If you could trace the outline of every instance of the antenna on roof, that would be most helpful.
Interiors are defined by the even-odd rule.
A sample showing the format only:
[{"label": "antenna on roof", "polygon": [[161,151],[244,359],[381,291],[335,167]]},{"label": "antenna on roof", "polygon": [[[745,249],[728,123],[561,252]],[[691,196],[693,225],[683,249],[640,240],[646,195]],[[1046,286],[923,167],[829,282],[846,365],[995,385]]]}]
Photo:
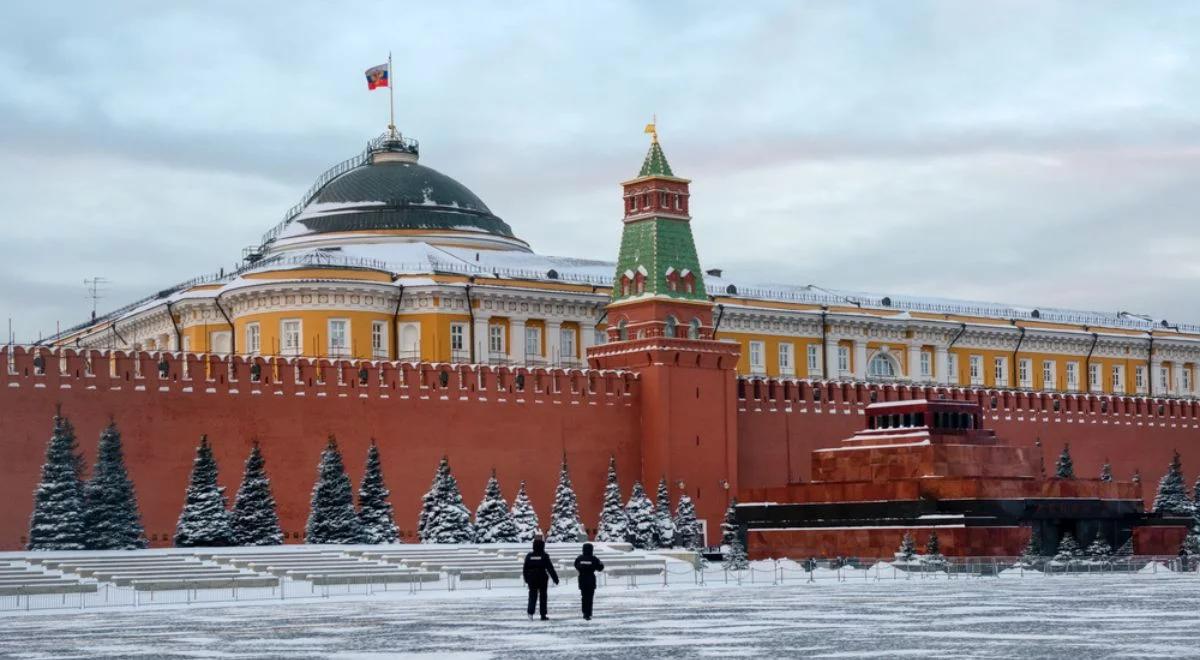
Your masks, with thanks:
[{"label": "antenna on roof", "polygon": [[91,299],[92,303],[91,317],[95,319],[97,311],[97,304],[99,299],[103,297],[104,292],[104,288],[108,283],[108,279],[98,276],[97,277],[85,279],[84,283],[87,290],[87,297]]}]

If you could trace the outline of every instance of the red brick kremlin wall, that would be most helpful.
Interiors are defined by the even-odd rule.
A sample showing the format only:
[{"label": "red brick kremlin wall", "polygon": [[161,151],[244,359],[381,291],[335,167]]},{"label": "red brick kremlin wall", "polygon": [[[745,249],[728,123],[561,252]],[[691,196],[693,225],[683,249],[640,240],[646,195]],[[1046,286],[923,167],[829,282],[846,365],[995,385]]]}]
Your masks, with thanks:
[{"label": "red brick kremlin wall", "polygon": [[[159,378],[158,355],[143,353],[134,358],[115,351],[112,367],[106,354],[93,350],[90,377],[83,358],[67,351],[62,374],[59,358],[45,351],[43,375],[37,375],[32,356],[15,348],[11,375],[0,347],[0,498],[0,550],[22,549],[56,405],[71,419],[90,467],[100,432],[112,417],[121,429],[128,467],[137,491],[146,531],[153,545],[168,545],[174,533],[199,436],[207,433],[220,467],[220,479],[232,504],[252,440],[262,445],[287,542],[301,541],[320,454],[330,433],[336,435],[356,490],[371,438],[377,440],[399,527],[412,542],[421,500],[442,454],[448,455],[468,506],[474,511],[493,466],[510,503],[523,479],[543,525],[548,524],[562,453],[567,453],[584,523],[591,529],[597,523],[610,453],[616,457],[626,491],[640,467],[638,381],[632,374],[571,370],[518,369],[422,364],[379,364],[279,359],[279,378],[272,360],[257,358],[264,380],[251,383],[251,362],[234,357],[230,364],[214,358],[206,370],[203,357],[187,356],[189,379],[185,378],[182,360],[167,355],[168,377]],[[360,385],[358,370],[366,364],[368,385]]]},{"label": "red brick kremlin wall", "polygon": [[1141,471],[1147,505],[1152,503],[1159,478],[1164,474],[1174,450],[1181,452],[1187,485],[1192,485],[1200,468],[1200,405],[1197,401],[1119,396],[995,391],[969,388],[739,379],[738,422],[740,485],[741,490],[777,486],[811,479],[811,452],[815,449],[834,446],[866,426],[862,412],[875,392],[876,401],[944,398],[977,402],[983,409],[984,426],[994,429],[1002,442],[1031,447],[1041,439],[1046,469],[1051,473],[1064,444],[1069,442],[1076,474],[1082,478],[1098,478],[1103,462],[1111,462],[1115,479],[1128,481],[1136,469]]},{"label": "red brick kremlin wall", "polygon": [[[439,457],[447,453],[471,509],[477,505],[490,470],[495,466],[509,501],[524,478],[543,525],[548,522],[561,453],[567,451],[585,525],[596,526],[608,457],[615,454],[626,494],[642,463],[640,378],[612,371],[517,369],[424,364],[364,363],[274,359],[230,360],[166,357],[169,375],[160,379],[157,354],[139,354],[137,359],[115,352],[111,368],[104,353],[90,351],[93,375],[86,375],[85,359],[66,350],[63,374],[59,358],[46,352],[43,375],[36,375],[32,356],[15,349],[10,374],[8,354],[0,347],[0,497],[0,550],[21,548],[56,404],[72,419],[88,462],[93,461],[99,432],[111,417],[120,425],[148,536],[160,546],[174,531],[198,438],[204,432],[212,441],[231,502],[252,440],[262,443],[288,542],[300,541],[320,451],[330,433],[337,436],[356,487],[371,437],[379,442],[398,523],[412,541],[420,499],[429,486]],[[740,379],[737,421],[737,488],[753,489],[809,480],[811,450],[835,445],[864,426],[862,411],[874,390],[878,401],[940,397],[977,400],[984,408],[985,420],[1005,441],[1031,446],[1040,436],[1049,470],[1064,442],[1070,442],[1078,475],[1094,478],[1107,458],[1122,481],[1140,467],[1149,499],[1175,448],[1181,452],[1189,485],[1200,468],[1200,408],[1192,401],[996,392],[963,389]],[[251,364],[258,363],[264,381],[251,383]],[[368,369],[367,385],[359,385],[359,368]],[[709,520],[710,541],[714,540],[718,521]]]}]

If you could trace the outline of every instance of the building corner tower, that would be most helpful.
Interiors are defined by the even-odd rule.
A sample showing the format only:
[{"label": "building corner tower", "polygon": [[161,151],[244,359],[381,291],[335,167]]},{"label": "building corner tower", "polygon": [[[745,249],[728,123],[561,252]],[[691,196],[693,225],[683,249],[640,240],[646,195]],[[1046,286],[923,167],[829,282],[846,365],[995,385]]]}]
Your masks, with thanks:
[{"label": "building corner tower", "polygon": [[624,203],[623,232],[611,299],[607,307],[608,343],[588,349],[588,361],[593,368],[632,370],[640,375],[641,423],[641,463],[639,477],[648,488],[665,476],[670,486],[673,506],[684,492],[695,501],[698,518],[706,522],[708,544],[719,540],[719,525],[730,498],[736,493],[738,456],[736,366],[740,351],[736,343],[714,340],[713,305],[707,295],[691,229],[689,209],[689,180],[674,175],[651,124],[652,142],[638,176],[622,183]]}]

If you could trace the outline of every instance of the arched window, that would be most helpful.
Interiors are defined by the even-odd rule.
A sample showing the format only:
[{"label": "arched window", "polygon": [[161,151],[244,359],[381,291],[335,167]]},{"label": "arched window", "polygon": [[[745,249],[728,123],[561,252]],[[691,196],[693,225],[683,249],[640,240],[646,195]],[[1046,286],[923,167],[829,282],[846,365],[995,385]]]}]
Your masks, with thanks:
[{"label": "arched window", "polygon": [[868,365],[868,373],[869,377],[894,378],[898,375],[895,363],[889,356],[883,353],[877,353],[870,361]]},{"label": "arched window", "polygon": [[625,320],[621,320],[618,324],[618,336],[619,340],[624,341],[628,339],[628,332],[626,322]]},{"label": "arched window", "polygon": [[665,323],[664,336],[672,338],[676,337],[677,321],[674,316],[668,315]]},{"label": "arched window", "polygon": [[701,322],[699,318],[693,318],[689,324],[688,337],[692,339],[700,339]]}]

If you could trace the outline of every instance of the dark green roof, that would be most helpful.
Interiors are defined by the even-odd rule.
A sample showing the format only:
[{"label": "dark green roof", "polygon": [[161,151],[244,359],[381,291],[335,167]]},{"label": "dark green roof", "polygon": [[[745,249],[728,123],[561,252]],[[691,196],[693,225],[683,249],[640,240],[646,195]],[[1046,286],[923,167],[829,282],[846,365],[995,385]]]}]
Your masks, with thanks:
[{"label": "dark green roof", "polygon": [[444,174],[415,162],[390,161],[364,164],[334,179],[322,188],[294,220],[313,232],[396,229],[464,229],[513,238],[512,230],[505,222],[493,214],[477,196],[462,184]]},{"label": "dark green roof", "polygon": [[638,177],[655,176],[674,176],[661,147],[657,139],[654,139],[646,156]]}]

